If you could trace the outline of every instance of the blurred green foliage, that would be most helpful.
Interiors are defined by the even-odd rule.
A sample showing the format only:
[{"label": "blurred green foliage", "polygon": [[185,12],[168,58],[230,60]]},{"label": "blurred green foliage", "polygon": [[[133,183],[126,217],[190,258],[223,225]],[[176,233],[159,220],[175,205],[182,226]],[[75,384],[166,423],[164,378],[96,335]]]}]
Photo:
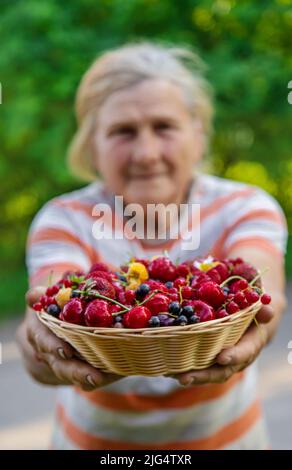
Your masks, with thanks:
[{"label": "blurred green foliage", "polygon": [[[239,2],[232,0],[199,1],[185,0],[72,0],[66,5],[56,0],[0,0],[1,17],[0,22],[0,81],[2,85],[2,104],[0,108],[0,198],[1,202],[0,237],[0,309],[2,313],[22,311],[24,305],[23,294],[26,287],[24,256],[26,234],[33,215],[52,196],[68,191],[82,185],[68,174],[64,156],[75,127],[73,109],[74,95],[81,76],[99,52],[136,39],[159,39],[192,46],[209,65],[208,76],[215,90],[216,104],[215,132],[211,155],[211,170],[217,174],[258,184],[275,196],[283,206],[292,233],[292,204],[291,107],[287,101],[288,83],[292,78],[291,35],[292,25],[292,2],[288,0],[243,0]],[[288,271],[292,273],[292,247],[287,256]]]}]

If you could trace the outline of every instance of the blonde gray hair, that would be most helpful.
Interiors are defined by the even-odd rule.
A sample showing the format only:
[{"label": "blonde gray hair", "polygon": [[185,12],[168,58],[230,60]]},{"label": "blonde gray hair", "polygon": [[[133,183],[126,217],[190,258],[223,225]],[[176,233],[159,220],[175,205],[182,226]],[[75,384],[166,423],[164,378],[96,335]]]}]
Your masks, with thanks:
[{"label": "blonde gray hair", "polygon": [[73,174],[87,181],[91,181],[97,179],[97,172],[93,165],[92,140],[97,120],[99,109],[102,104],[112,93],[135,85],[147,79],[165,79],[179,86],[183,93],[187,107],[192,115],[201,121],[206,138],[208,142],[212,129],[212,122],[213,112],[211,87],[204,77],[205,65],[197,55],[185,47],[181,48],[148,42],[131,44],[106,52],[96,59],[84,75],[77,91],[75,105],[78,127],[68,151],[68,163]]}]

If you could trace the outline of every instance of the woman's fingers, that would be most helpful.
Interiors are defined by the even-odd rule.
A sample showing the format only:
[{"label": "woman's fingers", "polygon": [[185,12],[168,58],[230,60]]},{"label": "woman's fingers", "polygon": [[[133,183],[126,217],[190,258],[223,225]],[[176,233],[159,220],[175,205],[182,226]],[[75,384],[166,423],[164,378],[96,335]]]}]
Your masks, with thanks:
[{"label": "woman's fingers", "polygon": [[201,385],[211,383],[223,383],[229,379],[234,373],[240,371],[244,366],[243,364],[235,366],[223,366],[215,365],[203,370],[196,370],[181,374],[176,377],[180,384],[185,386],[192,385]]},{"label": "woman's fingers", "polygon": [[41,296],[45,295],[46,289],[48,289],[44,286],[37,286],[28,290],[25,296],[26,302],[31,308],[35,302],[36,304],[39,300]]},{"label": "woman's fingers", "polygon": [[72,358],[74,354],[74,350],[69,344],[64,341],[60,339],[53,333],[44,325],[42,324],[33,311],[28,312],[27,336],[29,341],[38,353],[43,354],[43,353],[52,354],[62,359],[68,359]]}]

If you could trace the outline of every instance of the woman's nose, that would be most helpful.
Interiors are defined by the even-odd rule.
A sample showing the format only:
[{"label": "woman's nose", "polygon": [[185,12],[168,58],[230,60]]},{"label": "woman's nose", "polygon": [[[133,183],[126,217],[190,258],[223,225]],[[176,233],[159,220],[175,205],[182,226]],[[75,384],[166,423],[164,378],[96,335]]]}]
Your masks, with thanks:
[{"label": "woman's nose", "polygon": [[139,133],[138,137],[136,140],[132,155],[132,161],[137,163],[146,164],[153,163],[160,159],[160,155],[161,151],[158,138],[151,130],[144,130]]}]

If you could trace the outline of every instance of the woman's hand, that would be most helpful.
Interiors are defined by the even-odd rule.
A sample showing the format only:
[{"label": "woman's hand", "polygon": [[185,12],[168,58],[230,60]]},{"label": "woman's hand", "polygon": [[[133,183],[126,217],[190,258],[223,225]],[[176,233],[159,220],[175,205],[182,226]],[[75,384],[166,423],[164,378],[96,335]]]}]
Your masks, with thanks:
[{"label": "woman's hand", "polygon": [[259,325],[253,323],[238,343],[234,346],[224,350],[216,357],[217,364],[206,369],[200,370],[195,370],[174,376],[179,381],[181,385],[198,385],[210,383],[222,383],[226,381],[235,373],[244,369],[253,362],[272,336],[267,324],[271,321],[274,316],[274,309],[269,305],[264,305],[258,313],[256,318]]},{"label": "woman's hand", "polygon": [[[29,373],[35,380],[44,384],[53,385],[75,385],[87,391],[93,390],[111,383],[123,377],[115,374],[106,374],[93,367],[87,363],[75,357],[76,351],[67,343],[58,338],[45,326],[38,319],[34,311],[28,308],[25,319],[19,328],[17,334],[17,338],[20,349],[22,353],[25,365]],[[46,289],[45,287],[38,287],[28,291],[26,298],[28,305],[31,306],[39,299]]]}]

